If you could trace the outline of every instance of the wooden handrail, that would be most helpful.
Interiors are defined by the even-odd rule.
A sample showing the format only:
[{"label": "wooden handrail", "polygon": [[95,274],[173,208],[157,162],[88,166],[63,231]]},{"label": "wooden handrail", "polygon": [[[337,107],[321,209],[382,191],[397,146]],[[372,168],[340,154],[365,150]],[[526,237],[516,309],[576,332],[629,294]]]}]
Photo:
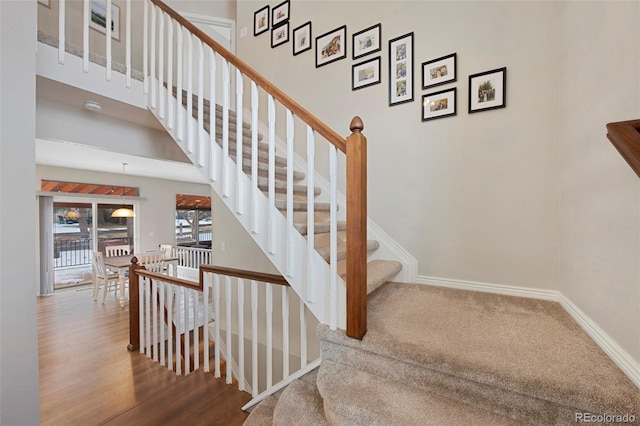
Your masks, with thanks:
[{"label": "wooden handrail", "polygon": [[214,273],[222,275],[233,276],[239,278],[252,280],[260,282],[264,282],[286,286],[290,285],[283,276],[279,275],[244,270],[213,265],[200,265],[200,282],[203,283],[203,273],[206,272]]},{"label": "wooden handrail", "polygon": [[628,121],[608,123],[606,126],[608,131],[607,136],[610,141],[639,177],[640,177],[640,120],[631,120]]},{"label": "wooden handrail", "polygon": [[297,116],[310,126],[318,133],[344,153],[346,153],[346,142],[344,138],[292,99],[281,90],[252,68],[247,64],[214,40],[160,0],[149,0],[153,3],[206,44],[240,71],[277,100]]}]

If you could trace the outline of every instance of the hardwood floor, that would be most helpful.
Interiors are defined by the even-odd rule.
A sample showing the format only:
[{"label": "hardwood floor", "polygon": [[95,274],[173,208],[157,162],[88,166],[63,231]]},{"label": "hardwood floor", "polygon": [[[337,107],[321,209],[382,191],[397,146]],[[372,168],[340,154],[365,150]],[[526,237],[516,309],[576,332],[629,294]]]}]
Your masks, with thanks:
[{"label": "hardwood floor", "polygon": [[58,292],[54,296],[38,297],[38,328],[41,425],[93,425],[97,424],[120,425],[138,424],[151,425],[241,425],[249,414],[239,409],[252,397],[202,371],[185,377],[179,377],[140,354],[127,352],[128,334],[128,307],[122,308],[111,296],[105,305],[92,300],[89,287]]}]

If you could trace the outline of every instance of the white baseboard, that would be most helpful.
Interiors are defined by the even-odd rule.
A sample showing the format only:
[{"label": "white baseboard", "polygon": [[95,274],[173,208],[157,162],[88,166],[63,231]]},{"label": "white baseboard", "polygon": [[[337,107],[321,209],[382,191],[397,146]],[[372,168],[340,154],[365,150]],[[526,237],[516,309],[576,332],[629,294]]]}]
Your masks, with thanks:
[{"label": "white baseboard", "polygon": [[559,303],[580,326],[636,386],[640,389],[640,364],[586,314],[569,299],[559,291],[538,289],[506,285],[450,279],[416,275],[412,281],[418,284],[497,294],[553,301]]}]

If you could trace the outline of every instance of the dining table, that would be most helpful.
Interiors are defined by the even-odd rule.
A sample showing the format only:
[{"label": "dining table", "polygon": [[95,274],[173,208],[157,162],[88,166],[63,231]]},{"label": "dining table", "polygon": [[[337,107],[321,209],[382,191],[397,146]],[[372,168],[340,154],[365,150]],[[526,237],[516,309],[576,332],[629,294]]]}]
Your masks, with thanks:
[{"label": "dining table", "polygon": [[[131,261],[135,254],[130,254],[130,255],[106,257],[104,259],[104,263],[106,267],[113,271],[117,271],[118,277],[118,290],[121,298],[119,299],[121,307],[124,307],[126,303],[125,291],[125,286],[127,273],[131,264]],[[177,276],[178,257],[164,258],[163,260],[165,264],[174,266],[171,269],[173,276]],[[142,263],[141,266],[145,266]]]}]

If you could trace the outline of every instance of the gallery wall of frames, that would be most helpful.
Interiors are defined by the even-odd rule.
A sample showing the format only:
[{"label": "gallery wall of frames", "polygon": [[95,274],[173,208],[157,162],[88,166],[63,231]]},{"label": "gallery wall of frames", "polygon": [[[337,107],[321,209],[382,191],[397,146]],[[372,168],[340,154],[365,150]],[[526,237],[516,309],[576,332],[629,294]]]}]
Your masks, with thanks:
[{"label": "gallery wall of frames", "polygon": [[[383,46],[387,46],[388,64],[387,76],[388,90],[388,103],[390,107],[413,102],[415,98],[415,79],[414,36],[413,32],[386,38],[387,42],[383,42],[382,24],[378,23],[352,33],[350,37],[345,24],[313,37],[311,20],[292,30],[292,55],[297,56],[315,49],[315,67],[319,68],[347,58],[348,43],[350,38],[353,64],[351,68],[351,90],[360,90],[382,83],[382,64]],[[437,58],[421,62],[419,69],[423,93],[421,97],[421,118],[423,122],[457,115],[457,72],[457,53],[453,52]],[[468,75],[468,114],[487,111],[506,107],[506,85],[507,67],[497,68]],[[267,4],[254,12],[254,38],[269,33],[271,48],[282,47],[290,41],[289,19],[291,12],[290,1],[287,0],[272,7]]]}]

